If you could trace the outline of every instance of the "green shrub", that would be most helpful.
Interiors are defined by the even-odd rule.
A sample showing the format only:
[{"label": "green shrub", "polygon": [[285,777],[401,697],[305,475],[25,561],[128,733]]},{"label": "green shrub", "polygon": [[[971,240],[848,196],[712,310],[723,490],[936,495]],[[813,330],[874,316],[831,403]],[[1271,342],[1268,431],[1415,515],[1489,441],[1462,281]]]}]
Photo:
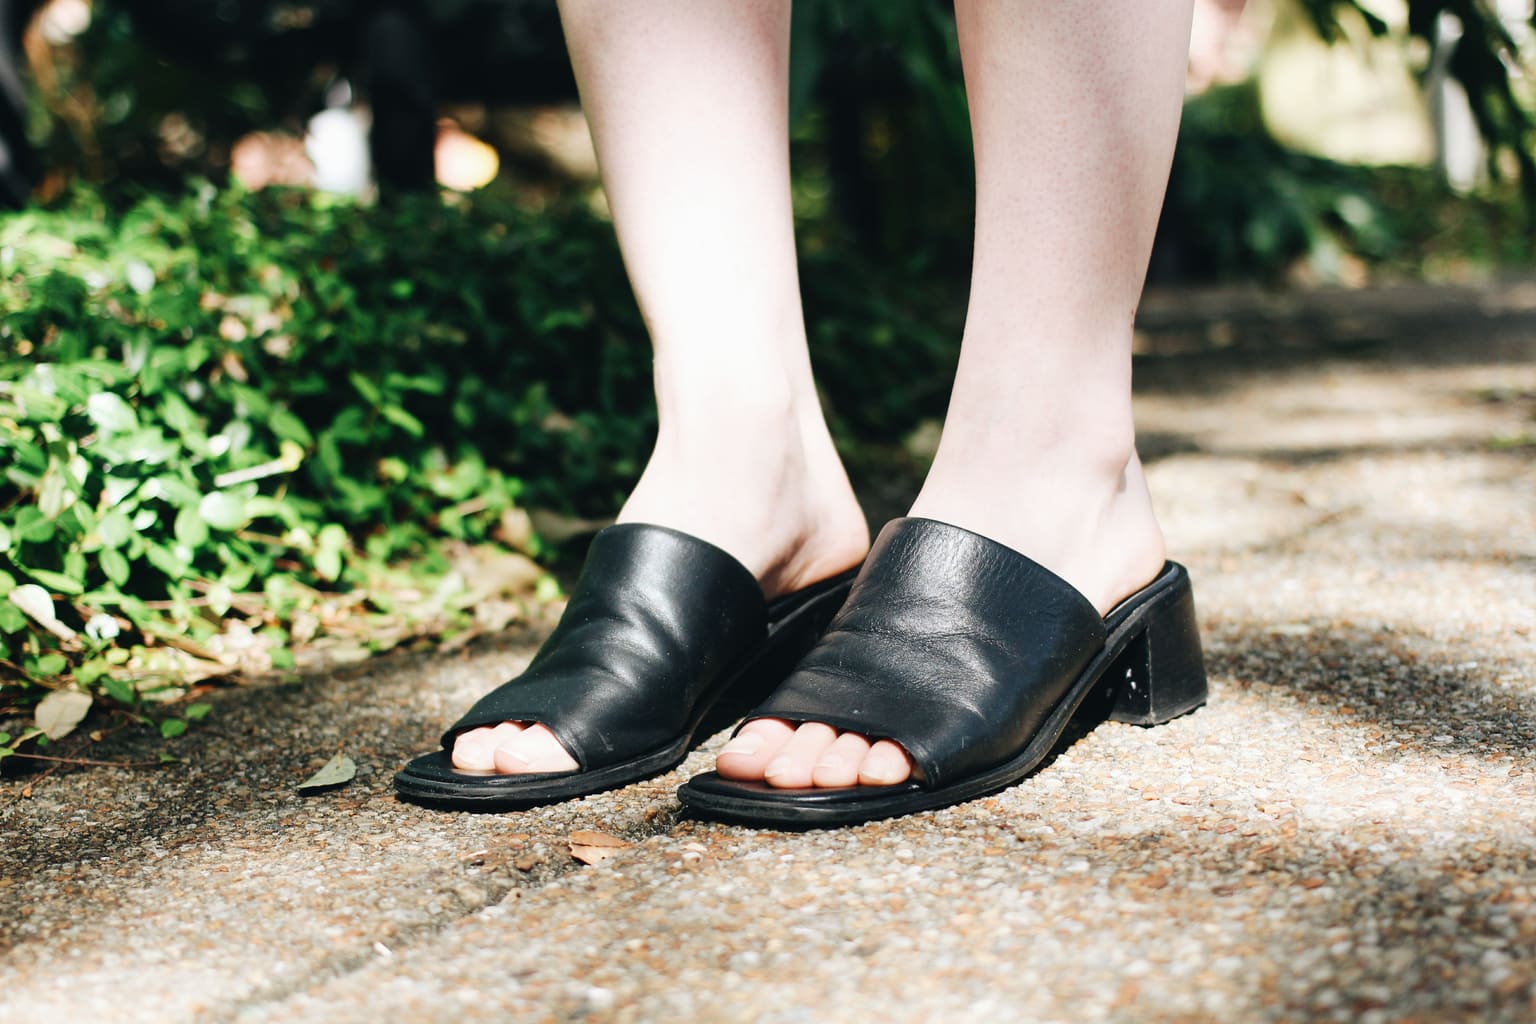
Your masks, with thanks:
[{"label": "green shrub", "polygon": [[127,703],[185,678],[185,667],[164,648],[197,654],[234,620],[265,632],[281,666],[292,619],[318,591],[357,586],[387,563],[430,557],[444,540],[484,542],[517,502],[571,511],[611,511],[637,467],[649,427],[648,363],[608,228],[576,210],[544,216],[429,200],[375,211],[295,193],[222,194],[206,187],[183,199],[144,198],[119,215],[84,193],[60,210],[26,212],[0,222],[0,346],[0,437],[6,475],[0,485],[0,656],[12,696],[73,683]]},{"label": "green shrub", "polygon": [[[83,190],[58,207],[0,219],[0,460],[0,709],[22,710],[51,691],[78,689],[127,705],[184,692],[188,679],[220,669],[238,640],[279,668],[290,663],[289,642],[344,606],[388,611],[390,566],[444,576],[447,545],[488,542],[520,508],[589,516],[612,515],[640,471],[654,429],[649,352],[608,224],[573,203],[533,213],[491,197],[445,203],[435,197],[373,209],[299,192],[222,193],[204,184],[179,197],[144,196],[118,210]],[[958,325],[932,311],[957,308],[942,283],[914,288],[870,272],[845,254],[814,253],[803,268],[819,367],[843,429],[866,439],[899,436],[918,415],[942,413]]]}]

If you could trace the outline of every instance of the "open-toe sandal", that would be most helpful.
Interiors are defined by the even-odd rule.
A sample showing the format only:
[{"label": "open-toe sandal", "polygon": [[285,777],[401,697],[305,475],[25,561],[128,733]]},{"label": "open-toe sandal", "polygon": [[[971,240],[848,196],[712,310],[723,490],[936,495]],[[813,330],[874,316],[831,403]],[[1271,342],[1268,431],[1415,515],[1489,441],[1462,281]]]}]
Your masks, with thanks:
[{"label": "open-toe sandal", "polygon": [[1190,581],[1186,569],[1169,561],[1155,579],[1103,617],[1084,596],[1064,580],[1011,548],[971,532],[932,520],[908,518],[893,521],[881,532],[845,603],[815,647],[750,717],[820,722],[873,739],[890,739],[905,748],[914,766],[912,779],[900,785],[786,789],[704,773],[682,786],[678,795],[688,810],[702,816],[771,827],[810,827],[849,824],[952,805],[1008,787],[1031,773],[1051,751],[1084,698],[1100,686],[1112,688],[1110,719],[1146,725],[1163,723],[1206,702],[1207,688]]},{"label": "open-toe sandal", "polygon": [[[767,695],[810,647],[847,595],[853,570],[769,602],[751,572],[726,552],[686,533],[647,524],[620,524],[601,531],[593,540],[585,564],[558,625],[523,674],[486,695],[442,736],[442,749],[412,760],[394,778],[399,797],[431,806],[468,811],[502,811],[581,796],[631,783],[664,772],[681,762],[695,742],[730,724]],[[450,758],[454,740],[465,731],[504,722],[539,723],[553,733],[580,767],[564,772],[505,774],[457,769]]]}]

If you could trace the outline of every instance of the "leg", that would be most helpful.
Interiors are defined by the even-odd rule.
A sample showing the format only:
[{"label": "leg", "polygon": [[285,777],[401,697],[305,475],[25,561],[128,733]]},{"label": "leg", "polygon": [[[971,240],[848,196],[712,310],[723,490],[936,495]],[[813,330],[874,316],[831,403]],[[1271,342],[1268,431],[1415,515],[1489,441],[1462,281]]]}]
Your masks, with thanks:
[{"label": "leg", "polygon": [[[1051,569],[1088,597],[1101,613],[1154,577],[1164,562],[1163,542],[1134,447],[1130,384],[1132,325],[1168,173],[1182,101],[1191,0],[1014,3],[1003,0],[958,0],[956,8],[976,148],[977,206],[974,271],[962,352],[942,442],[912,514],[961,526],[1002,542]],[[904,752],[889,740],[874,744],[823,725],[751,722],[718,759],[721,775],[785,786],[904,782],[911,768]]]},{"label": "leg", "polygon": [[[790,202],[787,130],[788,4],[779,0],[675,0],[640,5],[626,0],[562,0],[561,14],[584,106],[591,123],[622,251],[654,346],[659,435],[652,458],[618,520],[671,526],[724,548],[753,571],[771,598],[857,565],[868,547],[867,529],[827,430],[812,381],[800,304]],[[453,753],[458,767],[506,772],[567,770],[576,765],[545,728],[509,723],[461,735]]]}]

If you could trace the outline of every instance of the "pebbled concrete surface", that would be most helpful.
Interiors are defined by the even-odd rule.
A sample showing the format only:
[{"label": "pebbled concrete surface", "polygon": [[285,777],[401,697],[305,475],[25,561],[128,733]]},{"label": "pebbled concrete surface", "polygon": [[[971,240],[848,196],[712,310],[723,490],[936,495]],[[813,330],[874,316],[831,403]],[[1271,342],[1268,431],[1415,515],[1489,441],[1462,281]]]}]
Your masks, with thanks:
[{"label": "pebbled concrete surface", "polygon": [[[1294,296],[1225,291],[1148,296],[1138,380],[1141,437],[1171,549],[1195,578],[1214,690],[1210,707],[1156,730],[1083,720],[1046,769],[1008,792],[948,810],[836,832],[771,833],[680,819],[672,788],[710,760],[707,747],[666,778],[564,805],[494,818],[441,814],[394,802],[389,775],[484,689],[527,661],[548,621],[450,655],[399,654],[288,685],[251,686],[214,695],[215,713],[176,743],[187,764],[159,770],[73,769],[0,783],[0,1021],[887,1020],[1532,1020],[1536,1015],[1536,284],[1514,282],[1474,289],[1400,289]],[[340,748],[360,763],[359,778],[343,790],[305,799],[292,788]],[[574,862],[566,844],[574,830],[604,831],[634,844],[596,867]],[[152,756],[159,744],[123,731],[81,753],[98,759]],[[901,482],[870,488],[871,507],[896,500]]]}]

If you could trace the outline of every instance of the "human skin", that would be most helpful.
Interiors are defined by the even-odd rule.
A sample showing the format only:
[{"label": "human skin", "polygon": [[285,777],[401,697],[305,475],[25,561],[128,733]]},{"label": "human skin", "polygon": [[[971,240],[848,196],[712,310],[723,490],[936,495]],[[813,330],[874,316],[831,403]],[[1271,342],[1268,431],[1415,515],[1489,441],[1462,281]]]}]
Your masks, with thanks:
[{"label": "human skin", "polygon": [[[911,513],[971,529],[1020,551],[1064,578],[1104,612],[1154,577],[1164,562],[1163,540],[1135,449],[1130,387],[1132,327],[1170,164],[1183,94],[1192,0],[957,0],[956,12],[976,153],[976,230],[971,292],[956,379],[939,449]],[[787,131],[789,4],[783,0],[561,0],[561,14],[622,251],[653,344],[660,429],[651,461],[618,519],[679,528],[728,550],[753,571],[771,598],[855,565],[868,548],[867,532],[816,401],[800,305],[790,204]],[[909,778],[911,763],[899,745],[813,723],[749,721],[717,757],[721,775],[786,787],[896,784]],[[575,763],[544,726],[507,723],[462,734],[453,749],[459,767],[504,772],[570,770]]]}]

